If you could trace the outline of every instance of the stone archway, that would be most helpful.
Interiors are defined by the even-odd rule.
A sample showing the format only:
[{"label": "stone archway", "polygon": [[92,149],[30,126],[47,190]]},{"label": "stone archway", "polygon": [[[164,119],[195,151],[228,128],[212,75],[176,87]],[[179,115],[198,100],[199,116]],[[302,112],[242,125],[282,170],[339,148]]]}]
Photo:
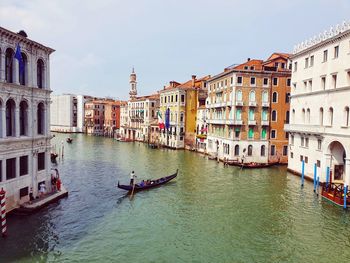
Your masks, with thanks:
[{"label": "stone archway", "polygon": [[330,164],[331,176],[331,180],[337,181],[344,182],[345,178],[345,174],[346,160],[347,157],[345,148],[342,143],[338,141],[334,141],[330,143],[328,147],[327,152],[330,156]]}]

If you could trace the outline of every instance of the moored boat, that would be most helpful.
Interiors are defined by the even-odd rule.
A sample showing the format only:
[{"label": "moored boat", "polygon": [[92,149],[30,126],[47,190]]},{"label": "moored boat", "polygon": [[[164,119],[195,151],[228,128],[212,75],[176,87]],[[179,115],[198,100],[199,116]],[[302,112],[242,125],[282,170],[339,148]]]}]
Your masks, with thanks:
[{"label": "moored boat", "polygon": [[58,158],[58,154],[56,153],[51,153],[51,162],[55,163],[56,161],[57,156]]},{"label": "moored boat", "polygon": [[[178,173],[178,169],[174,174],[168,176],[153,180],[147,180],[143,185],[141,184],[135,184],[134,189],[135,192],[138,191],[146,190],[152,188],[157,187],[166,183],[170,181],[176,177]],[[131,191],[133,190],[133,185],[127,184],[129,185],[123,185],[119,184],[119,180],[118,183],[117,187],[124,190]]]},{"label": "moored boat", "polygon": [[348,207],[350,204],[350,192],[348,189],[346,194],[346,198],[344,201],[344,186],[343,184],[333,183],[327,183],[322,186],[322,190],[321,194],[322,198],[323,198],[339,206],[344,206],[344,202],[346,199],[346,203]]},{"label": "moored boat", "polygon": [[68,143],[72,143],[73,139],[69,137],[66,139],[67,144]]},{"label": "moored boat", "polygon": [[243,163],[236,161],[232,161],[228,160],[227,162],[226,160],[226,164],[235,166],[240,167],[243,169],[247,169],[264,168],[270,167],[277,164],[278,164],[278,162],[262,163],[257,163],[253,162],[249,163]]}]

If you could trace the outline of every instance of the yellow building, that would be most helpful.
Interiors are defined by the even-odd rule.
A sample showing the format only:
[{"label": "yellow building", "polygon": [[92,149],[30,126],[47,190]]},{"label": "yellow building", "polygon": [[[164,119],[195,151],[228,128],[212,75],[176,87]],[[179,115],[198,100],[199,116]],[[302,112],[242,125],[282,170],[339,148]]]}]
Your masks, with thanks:
[{"label": "yellow building", "polygon": [[[196,119],[198,95],[200,89],[205,89],[206,81],[209,77],[198,79],[193,75],[191,80],[181,84],[172,80],[169,86],[160,91],[160,113],[163,120],[167,127],[161,130],[160,131],[160,144],[167,147],[177,149],[185,148],[194,149],[196,142]],[[166,113],[168,110],[168,118]]]}]

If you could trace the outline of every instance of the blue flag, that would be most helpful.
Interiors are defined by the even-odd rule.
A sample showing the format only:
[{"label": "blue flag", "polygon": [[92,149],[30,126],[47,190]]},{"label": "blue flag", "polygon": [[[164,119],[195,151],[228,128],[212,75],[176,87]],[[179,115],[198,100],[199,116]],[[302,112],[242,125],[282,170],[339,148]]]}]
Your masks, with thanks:
[{"label": "blue flag", "polygon": [[14,58],[16,58],[18,60],[19,64],[19,71],[20,75],[22,75],[24,71],[24,64],[21,52],[20,46],[21,45],[17,44],[16,51]]},{"label": "blue flag", "polygon": [[170,118],[170,110],[168,107],[165,114],[165,128],[168,129],[169,129],[170,125],[170,120],[169,122]]}]

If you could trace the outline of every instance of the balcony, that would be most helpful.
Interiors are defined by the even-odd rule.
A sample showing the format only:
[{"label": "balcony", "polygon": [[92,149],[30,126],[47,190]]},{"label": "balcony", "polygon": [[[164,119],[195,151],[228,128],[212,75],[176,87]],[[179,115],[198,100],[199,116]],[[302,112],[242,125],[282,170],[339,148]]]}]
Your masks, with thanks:
[{"label": "balcony", "polygon": [[256,125],[256,120],[248,120],[248,125]]},{"label": "balcony", "polygon": [[244,105],[243,101],[235,101],[235,106],[243,106]]},{"label": "balcony", "polygon": [[269,126],[269,121],[267,120],[262,120],[261,123],[262,126]]},{"label": "balcony", "polygon": [[262,107],[270,107],[270,103],[268,102],[262,102]]},{"label": "balcony", "polygon": [[207,123],[212,124],[225,124],[225,121],[227,120],[221,119],[209,119],[208,118]]},{"label": "balcony", "polygon": [[234,125],[243,125],[243,120],[234,120],[232,121]]},{"label": "balcony", "polygon": [[257,105],[258,104],[254,101],[249,101],[249,107],[256,107]]}]

